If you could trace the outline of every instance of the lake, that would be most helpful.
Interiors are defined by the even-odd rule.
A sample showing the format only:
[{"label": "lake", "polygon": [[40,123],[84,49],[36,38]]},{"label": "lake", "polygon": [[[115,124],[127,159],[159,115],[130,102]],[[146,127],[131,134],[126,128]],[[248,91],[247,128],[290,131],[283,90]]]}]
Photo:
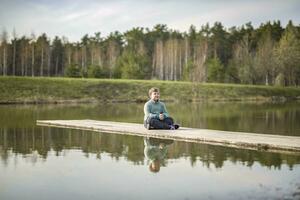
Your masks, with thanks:
[{"label": "lake", "polygon": [[[241,199],[300,199],[300,154],[273,153],[261,151],[249,150],[202,144],[190,143],[105,133],[67,129],[40,127],[35,125],[37,119],[41,120],[66,119],[90,119],[142,123],[143,117],[143,104],[120,104],[62,105],[0,105],[0,200],[21,199],[119,199]],[[177,122],[186,127],[204,128],[231,131],[238,131],[295,136],[300,136],[300,103],[295,102],[282,104],[227,102],[215,102],[211,103],[188,103],[184,104],[172,103],[167,104],[168,111],[174,117]]]}]

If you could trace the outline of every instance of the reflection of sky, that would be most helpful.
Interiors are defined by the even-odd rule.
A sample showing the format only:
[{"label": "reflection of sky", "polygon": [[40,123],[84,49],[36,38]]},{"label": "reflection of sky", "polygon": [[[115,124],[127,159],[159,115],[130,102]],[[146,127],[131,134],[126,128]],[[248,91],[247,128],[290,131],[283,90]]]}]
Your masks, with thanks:
[{"label": "reflection of sky", "polygon": [[217,169],[213,167],[208,168],[199,164],[192,167],[186,159],[182,158],[168,163],[166,167],[161,168],[160,173],[153,173],[149,172],[147,164],[141,165],[135,165],[127,161],[122,157],[117,161],[113,159],[107,154],[102,154],[101,159],[97,159],[95,153],[86,158],[81,151],[75,150],[70,150],[63,156],[55,156],[55,152],[50,152],[47,160],[39,160],[33,164],[20,155],[10,156],[7,167],[3,167],[1,160],[0,163],[0,199],[117,199],[153,199],[154,194],[156,199],[183,199],[187,198],[192,199],[206,199],[211,196],[217,199],[231,199],[234,197],[244,197],[248,196],[257,197],[256,200],[262,197],[275,198],[279,198],[284,194],[291,193],[295,188],[295,183],[300,180],[300,166],[296,165],[294,170],[290,170],[286,165],[282,165],[280,170],[271,169],[256,163],[250,168],[239,163],[234,164],[230,161],[226,161],[223,167]]},{"label": "reflection of sky", "polygon": [[[198,199],[199,195],[204,199],[209,196],[213,196],[218,199],[232,199],[232,195],[250,195],[274,197],[284,193],[290,193],[294,188],[295,182],[299,184],[300,176],[299,156],[233,149],[229,148],[199,144],[176,142],[168,147],[168,154],[165,166],[161,166],[159,173],[151,173],[148,168],[148,164],[144,158],[142,137],[124,136],[112,134],[105,134],[76,130],[51,128],[51,130],[38,128],[33,129],[36,119],[85,119],[90,118],[95,119],[139,122],[143,114],[138,112],[144,106],[140,104],[110,104],[98,106],[93,105],[67,106],[31,106],[0,106],[0,180],[0,199],[37,199],[126,199],[153,199],[153,193],[157,199],[183,199],[187,197]],[[196,119],[208,115],[225,123],[229,122],[221,114],[227,113],[236,115],[248,124],[255,126],[247,116],[252,116],[252,111],[279,113],[281,117],[290,116],[284,113],[292,113],[299,108],[299,104],[287,105],[252,105],[235,103],[233,107],[226,103],[213,103],[213,105],[205,104],[190,105],[186,107],[180,107],[176,104],[168,104],[169,111],[179,117],[184,113],[188,113]],[[234,114],[233,110],[241,111],[244,115]],[[97,159],[96,153],[100,154],[101,159]],[[277,120],[285,122],[283,117]],[[283,163],[290,163],[289,167]],[[56,149],[57,155],[52,149]],[[247,109],[243,113],[242,109]]]},{"label": "reflection of sky", "polygon": [[223,1],[219,0],[201,1],[192,0],[184,1],[173,1],[169,0],[163,1],[154,0],[150,1],[120,0],[89,0],[85,1],[81,0],[75,1],[68,0],[60,1],[51,1],[45,0],[41,1],[33,0],[28,1],[20,0],[11,1],[9,0],[2,0],[0,8],[0,24],[10,32],[15,28],[20,35],[26,34],[28,35],[33,31],[37,34],[45,32],[53,38],[54,35],[65,35],[71,40],[79,40],[83,35],[87,33],[91,35],[98,31],[102,32],[104,36],[113,31],[117,30],[123,32],[137,26],[151,28],[156,24],[160,23],[167,24],[170,28],[182,31],[187,31],[189,26],[193,24],[198,27],[207,22],[212,23],[216,21],[221,21],[226,27],[239,26],[250,21],[255,25],[271,20],[281,20],[284,25],[290,19],[294,20],[296,24],[300,22],[300,15],[298,14],[300,9],[300,2],[296,0],[280,1],[282,0],[260,0],[250,1],[237,0]]}]

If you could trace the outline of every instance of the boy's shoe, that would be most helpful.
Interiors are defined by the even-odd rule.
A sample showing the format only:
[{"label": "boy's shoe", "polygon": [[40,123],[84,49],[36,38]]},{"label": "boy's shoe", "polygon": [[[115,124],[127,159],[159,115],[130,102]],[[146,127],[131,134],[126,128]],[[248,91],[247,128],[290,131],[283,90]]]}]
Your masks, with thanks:
[{"label": "boy's shoe", "polygon": [[174,125],[170,125],[169,124],[170,130],[175,130],[179,128],[179,125],[177,124],[172,124]]},{"label": "boy's shoe", "polygon": [[146,125],[146,129],[149,130],[151,129],[150,124],[148,122]]},{"label": "boy's shoe", "polygon": [[175,130],[175,126],[173,125],[169,125],[169,129],[171,130]]}]

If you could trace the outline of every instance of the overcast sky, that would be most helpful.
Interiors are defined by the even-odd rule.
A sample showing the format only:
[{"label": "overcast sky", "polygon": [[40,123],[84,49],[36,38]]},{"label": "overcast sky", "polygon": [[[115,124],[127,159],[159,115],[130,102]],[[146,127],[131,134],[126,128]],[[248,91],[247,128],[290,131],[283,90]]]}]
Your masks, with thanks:
[{"label": "overcast sky", "polygon": [[123,32],[134,27],[146,27],[151,28],[158,23],[163,24],[167,24],[169,28],[178,30],[182,32],[187,31],[191,24],[195,25],[197,29],[202,25],[208,22],[212,24],[217,21],[222,22],[225,27],[240,26],[250,21],[256,27],[267,21],[280,20],[284,26],[290,18],[295,24],[299,25],[300,21],[300,0],[210,0],[206,1],[202,0],[58,0],[0,0],[0,29],[6,29],[10,34],[14,28],[19,36],[24,35],[28,36],[33,32],[38,35],[44,32],[53,39],[54,35],[65,36],[71,41],[79,41],[84,34],[94,35],[95,32],[101,32],[102,37],[116,30]]}]

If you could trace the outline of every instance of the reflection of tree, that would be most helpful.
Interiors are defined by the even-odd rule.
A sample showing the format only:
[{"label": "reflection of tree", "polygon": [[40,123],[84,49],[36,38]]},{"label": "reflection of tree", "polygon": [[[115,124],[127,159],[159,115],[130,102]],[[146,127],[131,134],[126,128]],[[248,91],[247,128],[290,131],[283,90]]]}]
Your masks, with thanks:
[{"label": "reflection of tree", "polygon": [[[191,103],[184,106],[174,103],[168,103],[168,110],[176,120],[179,123],[187,127],[205,128],[232,131],[240,131],[277,134],[295,135],[299,135],[300,124],[296,122],[300,115],[300,110],[299,103],[293,102],[282,104],[260,103],[228,102],[208,103],[210,102],[202,103]],[[0,128],[34,128],[37,119],[45,119],[49,120],[53,119],[90,119],[112,121],[124,121],[129,122],[142,123],[143,113],[143,104],[93,104],[91,105],[43,105],[35,106],[31,105],[23,106],[0,106]],[[136,94],[131,94],[135,96]]]},{"label": "reflection of tree", "polygon": [[[85,156],[92,154],[96,154],[97,158],[101,159],[101,154],[106,153],[117,161],[121,157],[135,164],[144,164],[144,146],[142,138],[133,136],[112,134],[106,134],[77,130],[38,127],[36,128],[16,128],[12,129],[6,128],[0,128],[0,157],[4,163],[8,161],[10,153],[26,155],[26,156],[35,154],[35,156],[39,155],[41,158],[46,159],[50,150],[55,151],[57,156],[63,154],[65,149],[81,149]],[[292,169],[294,164],[300,164],[300,156],[285,154],[265,152],[261,151],[247,150],[202,144],[179,142],[175,142],[168,147],[168,153],[165,159],[175,159],[184,157],[190,159],[192,167],[200,162],[208,168],[212,165],[218,168],[222,167],[225,161],[230,161],[234,163],[241,163],[250,167],[257,161],[262,165],[270,168],[272,167],[280,169],[282,164],[286,164]]]},{"label": "reflection of tree", "polygon": [[39,128],[7,129],[0,129],[0,147],[2,148],[1,157],[4,161],[8,159],[7,153],[10,149],[15,153],[26,155],[32,154],[34,150],[43,158],[47,158],[47,153],[51,150],[55,151],[56,155],[60,155],[66,149],[75,149],[80,148],[88,157],[90,153],[97,154],[97,158],[101,158],[101,153],[108,153],[113,158],[117,160],[121,157],[124,157],[128,160],[138,164],[143,162],[143,142],[138,137],[126,136],[122,136],[114,134],[103,134],[78,130],[50,128],[45,128],[37,127]]},{"label": "reflection of tree", "polygon": [[294,164],[298,164],[300,161],[300,156],[285,154],[267,152],[251,150],[231,148],[204,144],[185,143],[181,142],[176,142],[169,150],[170,157],[179,158],[183,156],[190,158],[191,165],[194,166],[199,161],[203,164],[208,167],[212,164],[214,164],[216,168],[220,168],[223,166],[224,162],[228,160],[234,163],[238,163],[238,162],[250,167],[255,163],[253,162],[258,162],[262,165],[270,168],[272,167],[280,169],[282,164],[287,164],[292,169]]}]

